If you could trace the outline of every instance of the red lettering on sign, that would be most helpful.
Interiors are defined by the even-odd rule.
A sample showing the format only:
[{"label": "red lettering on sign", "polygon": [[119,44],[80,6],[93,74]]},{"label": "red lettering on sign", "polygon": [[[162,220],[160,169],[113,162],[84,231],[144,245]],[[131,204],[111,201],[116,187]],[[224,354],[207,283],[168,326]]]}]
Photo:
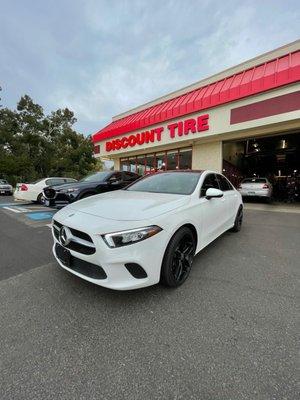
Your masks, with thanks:
[{"label": "red lettering on sign", "polygon": [[145,133],[143,132],[142,133],[138,133],[136,136],[137,136],[137,143],[140,145],[144,144],[145,140]]},{"label": "red lettering on sign", "polygon": [[[154,143],[156,141],[161,141],[164,127],[158,127],[151,130],[131,135],[127,137],[122,137],[121,139],[117,139],[106,142],[106,151],[109,152],[115,150],[126,149],[129,145],[129,147],[133,147],[137,145],[141,145],[150,143]],[[187,134],[194,133],[204,131],[209,129],[209,123],[208,125],[209,115],[205,114],[197,117],[198,118],[191,118],[166,125],[171,139],[174,139],[176,135],[180,137]]]},{"label": "red lettering on sign", "polygon": [[154,132],[152,129],[150,132],[148,131],[145,132],[145,141],[146,143],[153,142],[154,142],[155,138],[154,136]]},{"label": "red lettering on sign", "polygon": [[184,121],[184,134],[186,135],[190,133],[190,132],[195,133],[196,133],[196,120],[194,119],[188,119]]},{"label": "red lettering on sign", "polygon": [[183,134],[183,123],[184,122],[180,121],[178,123],[178,136],[182,136]]},{"label": "red lettering on sign", "polygon": [[136,137],[135,135],[130,135],[128,139],[128,143],[130,147],[134,147],[135,146],[137,142]]},{"label": "red lettering on sign", "polygon": [[106,151],[108,152],[112,150],[112,142],[106,142]]},{"label": "red lettering on sign", "polygon": [[164,129],[163,127],[159,127],[161,128],[157,128],[154,130],[156,133],[156,137],[158,141],[161,141],[162,133]]},{"label": "red lettering on sign", "polygon": [[123,137],[121,140],[121,145],[123,149],[124,147],[124,149],[128,147],[128,139],[127,137]]},{"label": "red lettering on sign", "polygon": [[209,128],[208,122],[209,116],[208,114],[200,116],[197,119],[197,128],[198,132],[208,130]]},{"label": "red lettering on sign", "polygon": [[120,150],[121,148],[121,140],[120,139],[116,139],[115,144],[115,148],[116,150]]},{"label": "red lettering on sign", "polygon": [[176,123],[174,123],[167,126],[168,130],[169,128],[170,134],[170,138],[174,138],[175,137],[176,129],[178,126],[178,124]]}]

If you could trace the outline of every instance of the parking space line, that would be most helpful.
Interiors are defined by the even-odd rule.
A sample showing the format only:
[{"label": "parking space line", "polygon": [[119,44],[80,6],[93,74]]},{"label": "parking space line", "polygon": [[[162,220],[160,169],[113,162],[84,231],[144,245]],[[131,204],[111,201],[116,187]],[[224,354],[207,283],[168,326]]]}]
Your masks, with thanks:
[{"label": "parking space line", "polygon": [[33,203],[0,203],[0,208],[8,207],[9,206],[13,207],[24,206],[30,205]]},{"label": "parking space line", "polygon": [[4,209],[9,210],[15,213],[21,213],[24,212],[17,209],[17,208],[3,207]]},{"label": "parking space line", "polygon": [[15,209],[17,209],[19,211],[25,213],[23,212],[28,212],[28,209],[20,207],[15,207]]}]

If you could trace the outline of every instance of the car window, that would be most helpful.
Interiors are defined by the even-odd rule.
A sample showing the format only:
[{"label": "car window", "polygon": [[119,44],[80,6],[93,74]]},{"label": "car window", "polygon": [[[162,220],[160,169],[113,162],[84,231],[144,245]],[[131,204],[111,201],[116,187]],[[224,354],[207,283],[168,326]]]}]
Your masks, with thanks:
[{"label": "car window", "polygon": [[76,179],[70,178],[64,178],[64,182],[67,183],[72,183],[77,182]]},{"label": "car window", "polygon": [[210,174],[205,177],[205,178],[201,188],[200,195],[201,197],[205,197],[207,189],[212,188],[220,189],[218,182],[218,181],[215,174]]},{"label": "car window", "polygon": [[106,181],[106,179],[110,176],[111,172],[105,171],[101,172],[98,172],[87,176],[80,180],[80,182],[102,182]]},{"label": "car window", "polygon": [[64,183],[64,179],[60,178],[50,178],[52,179],[47,179],[45,183],[46,183],[47,186],[59,185]]},{"label": "car window", "polygon": [[5,180],[0,179],[0,184],[7,184],[9,183]]},{"label": "car window", "polygon": [[133,173],[129,172],[123,172],[124,179],[125,181],[129,181],[129,182],[133,181],[137,179],[137,175]]},{"label": "car window", "polygon": [[108,181],[113,180],[121,181],[122,180],[122,176],[121,172],[118,172],[113,174],[109,177]]},{"label": "car window", "polygon": [[218,174],[217,176],[219,183],[220,188],[222,191],[226,191],[233,190],[233,188],[226,178],[223,176]]},{"label": "car window", "polygon": [[201,173],[193,172],[190,173],[186,172],[165,172],[146,176],[142,179],[138,180],[124,190],[133,191],[156,193],[175,194],[186,195],[190,195],[195,189],[199,180]]}]

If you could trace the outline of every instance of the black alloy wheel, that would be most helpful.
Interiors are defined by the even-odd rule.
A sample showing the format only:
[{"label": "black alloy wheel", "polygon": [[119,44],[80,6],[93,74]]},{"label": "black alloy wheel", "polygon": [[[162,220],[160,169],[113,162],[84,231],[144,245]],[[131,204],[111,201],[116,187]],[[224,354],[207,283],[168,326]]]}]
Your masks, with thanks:
[{"label": "black alloy wheel", "polygon": [[240,207],[237,214],[233,228],[230,230],[233,232],[239,232],[241,230],[243,219],[243,209],[244,208]]},{"label": "black alloy wheel", "polygon": [[44,205],[45,201],[45,197],[44,199],[43,193],[40,193],[37,198],[37,203],[41,205]]},{"label": "black alloy wheel", "polygon": [[184,227],[177,231],[170,241],[165,254],[162,266],[161,275],[161,282],[165,285],[171,287],[178,287],[186,280],[190,273],[195,253],[196,246],[196,242],[192,232],[188,227]]}]

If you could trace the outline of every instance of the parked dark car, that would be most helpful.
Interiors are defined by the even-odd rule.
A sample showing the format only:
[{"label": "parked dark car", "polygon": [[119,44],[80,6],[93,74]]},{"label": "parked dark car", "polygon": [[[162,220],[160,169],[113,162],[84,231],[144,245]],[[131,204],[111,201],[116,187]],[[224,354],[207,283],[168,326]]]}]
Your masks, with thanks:
[{"label": "parked dark car", "polygon": [[124,188],[139,178],[139,175],[131,172],[109,171],[103,171],[87,176],[78,182],[70,184],[66,184],[53,187],[51,186],[45,188],[43,192],[45,199],[45,205],[52,206],[59,202],[71,203],[84,198],[97,194],[115,190]]}]

